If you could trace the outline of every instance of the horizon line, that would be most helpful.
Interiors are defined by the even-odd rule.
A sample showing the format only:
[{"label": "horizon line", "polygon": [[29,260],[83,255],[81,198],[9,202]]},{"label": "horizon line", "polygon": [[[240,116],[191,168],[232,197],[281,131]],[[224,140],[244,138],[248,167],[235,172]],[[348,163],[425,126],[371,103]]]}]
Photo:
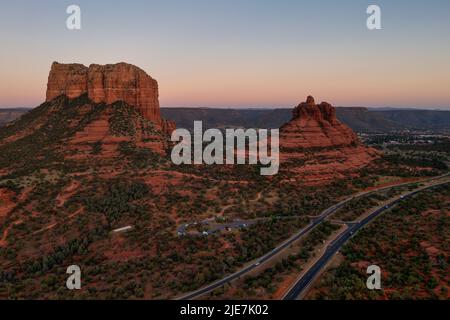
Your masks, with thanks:
[{"label": "horizon line", "polygon": [[[201,106],[160,106],[160,109],[208,109],[215,110],[213,109],[232,110],[275,110],[292,109],[297,106],[241,106],[237,107],[227,106],[207,106],[209,107]],[[450,111],[450,107],[440,107],[422,106],[424,107],[406,106],[397,107],[389,106],[347,106],[344,105],[340,106],[332,106],[338,108],[355,108],[378,109],[406,110],[442,111]],[[0,110],[16,110],[18,109],[31,110],[38,107],[40,105],[32,107],[26,106],[8,107],[4,107],[0,106]]]}]

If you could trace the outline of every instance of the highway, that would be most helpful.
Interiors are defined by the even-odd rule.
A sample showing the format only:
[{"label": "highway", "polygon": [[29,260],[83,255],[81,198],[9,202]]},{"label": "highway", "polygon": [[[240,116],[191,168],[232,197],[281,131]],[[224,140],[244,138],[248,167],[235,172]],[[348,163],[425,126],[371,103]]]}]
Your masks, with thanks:
[{"label": "highway", "polygon": [[197,290],[177,297],[176,300],[185,300],[196,299],[241,277],[252,271],[271,260],[272,258],[280,253],[321,223],[329,216],[347,203],[358,198],[374,193],[402,186],[432,181],[450,175],[445,173],[445,175],[421,181],[412,182],[408,182],[396,185],[381,188],[359,193],[348,198],[326,209],[318,216],[314,218],[311,223],[304,228],[300,230],[284,242],[252,263],[244,267],[238,271]]},{"label": "highway", "polygon": [[299,279],[296,282],[288,291],[282,300],[296,300],[312,282],[331,259],[349,239],[353,237],[356,233],[358,231],[377,217],[385,211],[390,209],[401,201],[411,197],[420,192],[442,185],[450,183],[450,181],[445,181],[413,191],[400,197],[377,209],[360,221],[350,225],[348,229],[346,230],[328,246],[325,252],[303,276]]}]

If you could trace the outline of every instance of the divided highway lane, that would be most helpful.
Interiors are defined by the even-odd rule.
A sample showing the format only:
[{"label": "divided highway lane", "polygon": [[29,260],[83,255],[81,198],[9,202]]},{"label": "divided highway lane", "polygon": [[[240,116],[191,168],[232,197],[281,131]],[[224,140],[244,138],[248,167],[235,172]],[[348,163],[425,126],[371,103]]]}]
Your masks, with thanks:
[{"label": "divided highway lane", "polygon": [[360,193],[346,199],[326,209],[307,226],[296,233],[284,242],[265,255],[261,257],[251,264],[244,267],[238,271],[226,277],[197,290],[181,296],[177,297],[176,300],[189,300],[198,298],[220,287],[237,279],[259,267],[263,264],[271,260],[275,256],[291,245],[318,225],[324,221],[324,219],[339,209],[347,203],[355,199],[374,193],[394,188],[416,183],[421,183],[438,179],[450,175],[445,173],[445,175],[426,180],[414,182],[409,182],[387,187],[372,190]]},{"label": "divided highway lane", "polygon": [[325,252],[307,272],[292,286],[283,299],[284,300],[296,300],[310,284],[331,259],[354,234],[385,211],[390,209],[402,200],[409,198],[420,192],[442,185],[450,183],[450,181],[439,183],[416,190],[394,200],[388,204],[376,210],[359,222],[351,225],[348,229],[329,245]]}]

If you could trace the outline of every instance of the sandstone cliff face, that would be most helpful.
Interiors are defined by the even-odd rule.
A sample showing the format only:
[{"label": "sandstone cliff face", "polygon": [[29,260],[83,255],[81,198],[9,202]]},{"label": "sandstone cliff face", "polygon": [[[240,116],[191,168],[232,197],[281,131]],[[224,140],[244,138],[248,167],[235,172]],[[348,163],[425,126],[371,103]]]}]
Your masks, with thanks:
[{"label": "sandstone cliff face", "polygon": [[60,64],[55,61],[52,65],[48,80],[46,99],[47,102],[63,94],[72,99],[78,97],[83,94],[87,93],[90,99],[96,103],[102,103],[111,104],[117,101],[123,101],[132,106],[136,107],[145,118],[156,123],[162,129],[169,133],[175,128],[174,123],[165,120],[161,118],[158,96],[158,83],[138,67],[124,63],[105,65],[90,65],[89,67],[79,64]]},{"label": "sandstone cliff face", "polygon": [[348,127],[340,122],[336,117],[336,110],[329,103],[323,102],[320,104],[316,105],[313,97],[309,96],[306,101],[298,105],[293,111],[293,119],[280,128],[281,147],[292,149],[309,148],[320,148],[338,146],[346,146],[359,143],[356,134]]},{"label": "sandstone cliff face", "polygon": [[63,94],[72,99],[78,97],[87,92],[87,72],[88,68],[80,64],[60,64],[55,61],[52,65],[48,79],[46,97],[46,101],[50,101]]},{"label": "sandstone cliff face", "polygon": [[293,111],[293,119],[280,128],[280,160],[282,167],[290,173],[292,179],[299,180],[307,184],[316,185],[355,175],[357,170],[367,165],[380,155],[377,151],[360,143],[355,133],[348,127],[336,119],[336,109],[326,102],[316,105],[313,97],[309,96],[306,101],[298,105]]}]

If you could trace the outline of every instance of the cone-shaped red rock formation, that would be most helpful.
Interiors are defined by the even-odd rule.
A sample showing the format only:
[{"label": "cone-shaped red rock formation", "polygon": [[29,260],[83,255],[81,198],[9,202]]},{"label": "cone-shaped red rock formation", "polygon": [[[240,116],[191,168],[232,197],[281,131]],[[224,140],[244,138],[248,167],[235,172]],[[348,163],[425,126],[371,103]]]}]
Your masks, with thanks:
[{"label": "cone-shaped red rock formation", "polygon": [[335,108],[328,103],[324,102],[320,104],[316,105],[313,96],[308,96],[307,101],[300,104],[293,110],[293,118],[280,129],[282,146],[288,149],[341,146],[346,146],[358,143],[357,137],[351,129],[339,121],[336,117]]},{"label": "cone-shaped red rock formation", "polygon": [[332,181],[338,178],[344,178],[357,174],[357,170],[367,165],[379,156],[379,152],[362,144],[352,130],[337,119],[335,109],[328,103],[315,104],[313,97],[309,96],[306,101],[293,108],[293,119],[280,128],[280,159],[284,169],[290,172],[293,179],[299,179],[308,184],[320,184]]}]

